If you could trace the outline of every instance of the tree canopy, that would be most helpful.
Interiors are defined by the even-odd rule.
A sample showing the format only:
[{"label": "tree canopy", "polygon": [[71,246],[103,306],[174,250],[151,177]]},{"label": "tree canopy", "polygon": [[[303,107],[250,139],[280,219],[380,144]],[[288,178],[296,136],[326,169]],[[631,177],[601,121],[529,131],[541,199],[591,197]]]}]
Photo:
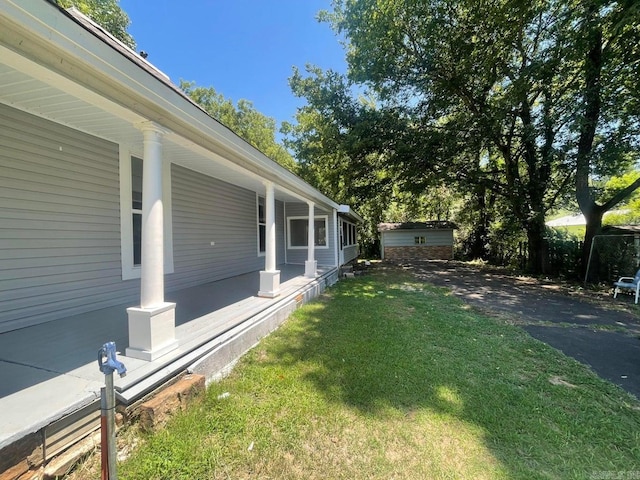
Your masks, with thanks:
[{"label": "tree canopy", "polygon": [[277,142],[276,137],[277,129],[275,120],[257,111],[249,100],[240,99],[236,105],[229,99],[220,94],[212,87],[198,87],[192,82],[181,81],[180,88],[212,116],[277,163],[295,173],[298,168],[293,158],[285,148]]},{"label": "tree canopy", "polygon": [[[592,206],[602,200],[592,187],[594,179],[625,171],[638,160],[638,74],[640,54],[640,10],[636,1],[550,0],[477,2],[472,0],[334,0],[334,11],[322,14],[346,40],[349,70],[346,87],[310,68],[308,78],[327,91],[350,91],[356,84],[378,100],[378,109],[360,110],[358,115],[369,120],[369,126],[343,126],[339,132],[353,150],[353,137],[369,136],[384,159],[382,167],[408,191],[422,191],[441,181],[476,199],[476,209],[498,204],[506,222],[527,234],[532,271],[545,271],[545,214],[573,191],[583,211],[590,208],[601,214],[638,186],[636,181],[617,197]],[[334,115],[336,100],[329,92],[323,96],[332,108],[323,107],[312,89],[300,90],[301,80],[296,72],[292,81],[294,91],[309,99],[309,108],[299,111],[307,117]],[[310,137],[299,132],[294,142],[302,153]],[[371,142],[357,143],[371,159]],[[336,105],[347,106],[347,100]]]},{"label": "tree canopy", "polygon": [[136,48],[136,42],[127,30],[130,24],[130,20],[128,16],[120,7],[117,0],[57,0],[59,5],[64,8],[68,8],[74,6],[83,13],[102,26],[114,36],[132,49]]}]

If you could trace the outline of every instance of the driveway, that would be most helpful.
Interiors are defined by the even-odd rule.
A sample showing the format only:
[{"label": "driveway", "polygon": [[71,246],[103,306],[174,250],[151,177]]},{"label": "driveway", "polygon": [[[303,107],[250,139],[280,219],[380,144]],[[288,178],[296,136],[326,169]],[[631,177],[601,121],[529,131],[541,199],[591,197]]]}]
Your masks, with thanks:
[{"label": "driveway", "polygon": [[567,288],[549,281],[508,275],[497,270],[492,270],[452,261],[427,261],[401,265],[404,269],[412,272],[419,279],[432,284],[450,288],[454,294],[467,303],[489,314],[503,316],[522,327],[531,335],[589,366],[599,375],[624,389],[640,399],[640,318],[634,307],[631,296],[623,295],[614,300],[611,295]]}]

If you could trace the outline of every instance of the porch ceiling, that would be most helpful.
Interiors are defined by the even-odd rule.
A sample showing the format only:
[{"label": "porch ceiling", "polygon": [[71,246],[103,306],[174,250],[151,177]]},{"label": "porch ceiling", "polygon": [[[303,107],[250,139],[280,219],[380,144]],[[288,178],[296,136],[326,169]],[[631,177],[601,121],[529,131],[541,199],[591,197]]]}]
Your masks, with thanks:
[{"label": "porch ceiling", "polygon": [[[135,112],[135,105],[125,108],[60,75],[21,57],[11,50],[0,45],[0,86],[0,102],[68,126],[92,135],[129,147],[132,153],[141,156],[143,152],[143,134],[135,125],[148,120]],[[224,152],[217,153],[206,149],[172,132],[168,132],[164,137],[163,154],[171,162],[255,192],[264,193],[265,189],[260,176],[237,165],[224,157]],[[298,197],[276,186],[275,195],[277,200],[289,202],[301,201]]]}]

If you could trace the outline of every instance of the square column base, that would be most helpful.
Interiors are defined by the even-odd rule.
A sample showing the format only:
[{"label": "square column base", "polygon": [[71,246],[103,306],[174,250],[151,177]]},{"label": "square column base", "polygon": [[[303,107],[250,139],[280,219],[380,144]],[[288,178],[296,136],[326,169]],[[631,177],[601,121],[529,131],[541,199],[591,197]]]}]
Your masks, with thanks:
[{"label": "square column base", "polygon": [[305,277],[311,278],[315,278],[317,275],[317,260],[313,260],[311,261],[307,260],[306,262],[305,260]]},{"label": "square column base", "polygon": [[127,309],[128,317],[129,346],[126,350],[126,356],[149,361],[154,360],[177,348],[178,343],[175,337],[175,303],[164,303],[156,307],[149,308],[131,307]]},{"label": "square column base", "polygon": [[274,298],[280,294],[280,273],[279,269],[274,271],[260,271],[260,289],[257,295],[261,297]]}]

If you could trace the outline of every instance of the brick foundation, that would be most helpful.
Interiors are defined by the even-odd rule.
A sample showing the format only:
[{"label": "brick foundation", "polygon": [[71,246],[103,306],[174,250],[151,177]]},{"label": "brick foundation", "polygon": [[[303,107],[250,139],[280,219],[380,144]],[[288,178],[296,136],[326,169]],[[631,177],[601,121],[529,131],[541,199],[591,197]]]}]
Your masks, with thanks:
[{"label": "brick foundation", "polygon": [[401,247],[385,247],[384,252],[384,260],[397,261],[426,260],[449,260],[453,258],[453,246],[403,246]]}]

